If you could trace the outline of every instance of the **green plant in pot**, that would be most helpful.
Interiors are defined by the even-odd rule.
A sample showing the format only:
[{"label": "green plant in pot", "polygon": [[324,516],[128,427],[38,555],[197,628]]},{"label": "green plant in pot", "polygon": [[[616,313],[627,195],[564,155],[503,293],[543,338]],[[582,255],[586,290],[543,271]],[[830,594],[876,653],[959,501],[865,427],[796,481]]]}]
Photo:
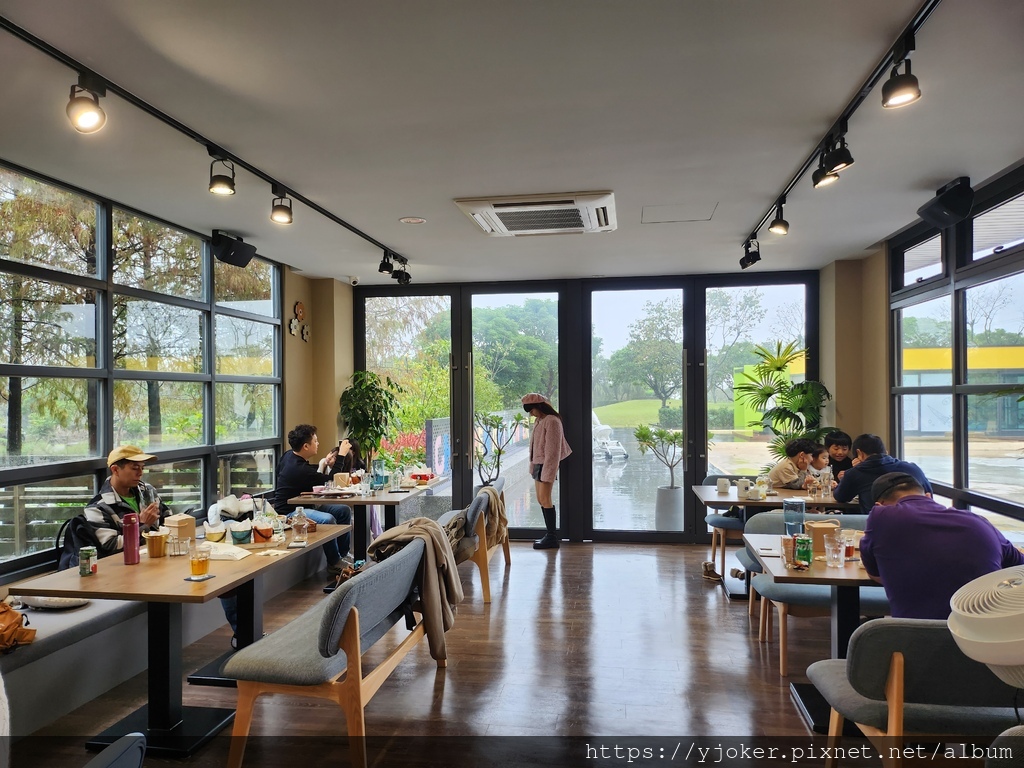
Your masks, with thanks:
[{"label": "green plant in pot", "polygon": [[683,530],[683,512],[684,488],[675,484],[675,470],[685,459],[685,432],[639,424],[634,430],[633,435],[643,456],[650,452],[669,469],[670,485],[658,487],[655,511],[655,527],[659,530]]},{"label": "green plant in pot", "polygon": [[475,414],[474,421],[476,428],[474,452],[476,467],[481,486],[491,486],[500,476],[502,458],[516,434],[517,429],[525,420],[524,413],[517,413],[510,419],[505,419],[503,415],[481,411]]},{"label": "green plant in pot", "polygon": [[339,418],[347,429],[349,435],[357,439],[365,456],[367,467],[372,467],[373,454],[379,452],[382,440],[389,435],[396,420],[395,416],[398,406],[398,396],[404,390],[388,376],[383,379],[375,373],[362,370],[353,372],[351,385],[344,390],[339,401]]},{"label": "green plant in pot", "polygon": [[734,388],[736,398],[762,413],[762,418],[747,425],[753,427],[768,427],[775,436],[768,445],[772,455],[780,460],[785,457],[785,444],[794,438],[806,438],[818,443],[833,428],[821,425],[821,413],[824,406],[832,398],[827,388],[818,381],[810,380],[793,383],[788,369],[801,357],[807,355],[807,351],[794,342],[784,345],[778,341],[774,350],[761,346],[755,347],[754,352],[761,361],[754,366],[753,374],[743,373],[745,381]]}]

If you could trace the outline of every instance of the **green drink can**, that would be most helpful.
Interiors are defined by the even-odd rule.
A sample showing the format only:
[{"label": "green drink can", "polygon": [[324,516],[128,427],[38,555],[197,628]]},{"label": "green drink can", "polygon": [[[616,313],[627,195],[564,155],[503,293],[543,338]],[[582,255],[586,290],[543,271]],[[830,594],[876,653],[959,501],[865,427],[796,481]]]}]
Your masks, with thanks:
[{"label": "green drink can", "polygon": [[811,536],[804,534],[799,534],[795,536],[794,559],[796,564],[807,566],[811,564],[813,556],[812,540]]},{"label": "green drink can", "polygon": [[82,546],[79,551],[79,570],[80,576],[89,576],[94,575],[97,571],[97,565],[98,557],[96,548],[91,546]]}]

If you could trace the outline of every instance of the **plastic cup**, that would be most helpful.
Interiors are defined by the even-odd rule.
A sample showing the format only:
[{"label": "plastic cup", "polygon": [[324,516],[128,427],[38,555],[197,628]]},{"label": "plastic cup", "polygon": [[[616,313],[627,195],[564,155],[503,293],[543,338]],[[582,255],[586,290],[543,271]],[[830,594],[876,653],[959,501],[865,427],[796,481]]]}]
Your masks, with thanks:
[{"label": "plastic cup", "polygon": [[203,543],[197,545],[191,552],[189,557],[190,561],[191,574],[193,577],[206,576],[209,572],[209,567],[211,548],[209,544]]},{"label": "plastic cup", "polygon": [[839,533],[825,535],[824,539],[826,566],[832,568],[838,568],[843,567],[845,560],[845,544],[843,539]]},{"label": "plastic cup", "polygon": [[780,551],[783,564],[787,568],[792,567],[794,558],[794,545],[795,543],[793,537],[789,535],[784,535],[780,537]]}]

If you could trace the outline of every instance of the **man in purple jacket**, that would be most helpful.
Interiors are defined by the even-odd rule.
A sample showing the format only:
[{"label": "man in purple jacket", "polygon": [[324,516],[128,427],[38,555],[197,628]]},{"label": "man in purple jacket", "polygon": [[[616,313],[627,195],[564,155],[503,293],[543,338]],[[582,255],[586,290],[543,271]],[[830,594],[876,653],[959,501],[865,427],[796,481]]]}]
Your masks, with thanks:
[{"label": "man in purple jacket", "polygon": [[874,481],[871,491],[876,504],[868,516],[865,535],[861,542],[861,557],[868,574],[883,585],[895,618],[947,619],[950,613],[949,602],[956,590],[979,576],[1004,568],[1024,563],[1024,556],[987,520],[969,511],[945,507],[928,496],[919,480],[908,473],[894,472],[883,475]]}]

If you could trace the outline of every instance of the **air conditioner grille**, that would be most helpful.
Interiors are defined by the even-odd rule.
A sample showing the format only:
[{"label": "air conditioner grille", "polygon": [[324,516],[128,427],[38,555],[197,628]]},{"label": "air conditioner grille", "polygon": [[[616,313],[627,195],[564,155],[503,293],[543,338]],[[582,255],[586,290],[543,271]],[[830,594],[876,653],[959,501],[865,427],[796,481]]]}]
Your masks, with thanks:
[{"label": "air conditioner grille", "polygon": [[514,232],[528,231],[541,229],[552,230],[583,229],[584,225],[582,217],[578,209],[572,208],[559,210],[511,211],[495,210],[495,214],[508,230]]}]

